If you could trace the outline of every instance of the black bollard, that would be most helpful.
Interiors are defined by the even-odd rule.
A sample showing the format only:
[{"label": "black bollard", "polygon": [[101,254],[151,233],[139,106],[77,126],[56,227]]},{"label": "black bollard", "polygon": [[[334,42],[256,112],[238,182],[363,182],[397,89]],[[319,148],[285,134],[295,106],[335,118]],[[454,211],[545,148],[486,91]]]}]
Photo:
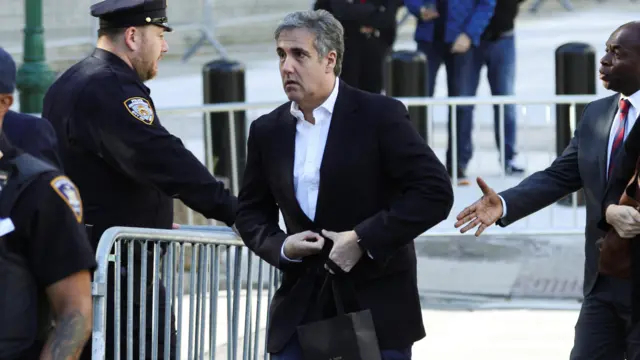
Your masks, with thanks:
[{"label": "black bollard", "polygon": [[[556,60],[556,95],[592,95],[596,94],[596,50],[589,44],[573,42],[561,45],[557,49],[555,54]],[[558,157],[569,144],[573,134],[570,127],[570,105],[566,104],[558,104],[556,107],[556,149]],[[586,104],[576,104],[575,109],[576,129]],[[559,201],[560,205],[572,206],[572,196],[567,196]],[[583,206],[585,202],[583,190],[579,190],[577,194],[578,202],[578,206]]]},{"label": "black bollard", "polygon": [[[211,142],[212,153],[206,153],[207,163],[214,163],[213,170],[214,175],[228,179],[230,188],[236,192],[240,189],[233,188],[234,178],[237,179],[237,184],[242,184],[242,176],[246,162],[246,124],[245,111],[235,111],[233,116],[235,127],[237,170],[237,174],[233,174],[231,155],[231,130],[228,112],[218,112],[210,114],[211,138],[204,140]],[[245,102],[245,68],[241,63],[229,60],[220,59],[205,64],[203,68],[203,86],[204,104],[210,104],[236,102]],[[204,114],[205,122],[208,115]],[[205,124],[205,134],[207,134]]]},{"label": "black bollard", "polygon": [[[424,53],[417,51],[405,51],[394,51],[385,59],[384,70],[385,90],[386,96],[397,97],[425,97],[428,95],[426,86],[427,82],[426,75],[427,59]],[[409,106],[408,111],[411,119],[417,130],[426,142],[428,133],[427,128],[427,111],[426,107],[418,106]]]}]

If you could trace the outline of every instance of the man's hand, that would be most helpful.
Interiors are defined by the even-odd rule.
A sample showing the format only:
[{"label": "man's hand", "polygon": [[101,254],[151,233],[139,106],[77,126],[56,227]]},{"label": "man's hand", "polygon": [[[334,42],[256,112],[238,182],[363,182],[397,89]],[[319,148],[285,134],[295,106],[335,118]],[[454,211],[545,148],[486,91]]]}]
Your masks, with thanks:
[{"label": "man's hand", "polygon": [[471,40],[467,34],[465,33],[461,33],[456,39],[452,46],[451,51],[453,53],[460,53],[458,54],[464,53],[468,51],[471,45]]},{"label": "man's hand", "polygon": [[284,246],[284,255],[290,259],[301,259],[301,258],[319,253],[322,249],[324,245],[324,238],[315,232],[309,231],[303,232],[289,236],[285,239]]},{"label": "man's hand", "polygon": [[611,205],[607,207],[605,215],[607,223],[609,223],[615,230],[621,238],[632,238],[640,234],[640,213],[632,207],[623,205]]},{"label": "man's hand", "polygon": [[360,32],[364,34],[370,34],[374,32],[374,28],[373,27],[365,26],[361,26],[360,28]]},{"label": "man's hand", "polygon": [[466,223],[469,223],[459,231],[463,233],[479,225],[479,227],[474,236],[479,236],[486,228],[496,223],[503,215],[503,210],[502,201],[495,191],[491,188],[478,176],[477,181],[478,185],[484,194],[480,199],[465,209],[457,215],[457,221],[454,226],[458,228]]},{"label": "man's hand", "polygon": [[429,21],[435,19],[439,17],[439,13],[433,8],[421,7],[420,10],[420,16],[423,21]]},{"label": "man's hand", "polygon": [[356,264],[363,255],[363,251],[358,242],[358,237],[355,231],[349,231],[338,233],[326,230],[322,230],[322,235],[331,240],[334,244],[328,257],[345,272],[349,272]]}]

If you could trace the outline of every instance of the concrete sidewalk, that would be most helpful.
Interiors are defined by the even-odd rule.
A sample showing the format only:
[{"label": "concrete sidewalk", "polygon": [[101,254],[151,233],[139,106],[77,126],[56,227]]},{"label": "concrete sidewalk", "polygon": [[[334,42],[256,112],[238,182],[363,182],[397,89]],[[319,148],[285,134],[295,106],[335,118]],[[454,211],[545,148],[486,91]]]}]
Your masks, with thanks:
[{"label": "concrete sidewalk", "polygon": [[[553,359],[566,359],[573,343],[573,328],[579,312],[575,309],[553,310],[555,304],[533,303],[511,304],[516,310],[490,309],[480,309],[475,311],[431,309],[425,308],[422,313],[427,333],[427,337],[416,343],[413,348],[413,359],[437,359],[466,360],[480,356],[487,359],[504,360],[516,358],[526,360]],[[211,353],[211,336],[209,322],[209,310],[203,314],[204,328],[195,329],[195,318],[192,323],[189,317],[189,296],[184,296],[183,301],[180,352],[182,359],[196,358],[196,342],[207,359]],[[256,301],[254,292],[252,304],[250,343],[245,349],[245,296],[241,297],[237,338],[237,358],[244,358],[245,350],[255,355],[256,339],[259,359],[264,355],[266,300],[261,307],[261,317],[256,330]],[[228,359],[229,342],[226,304],[226,293],[221,293],[218,301],[215,346],[215,359]],[[551,307],[545,310],[525,309],[533,304]],[[201,336],[204,342],[195,339]]]}]

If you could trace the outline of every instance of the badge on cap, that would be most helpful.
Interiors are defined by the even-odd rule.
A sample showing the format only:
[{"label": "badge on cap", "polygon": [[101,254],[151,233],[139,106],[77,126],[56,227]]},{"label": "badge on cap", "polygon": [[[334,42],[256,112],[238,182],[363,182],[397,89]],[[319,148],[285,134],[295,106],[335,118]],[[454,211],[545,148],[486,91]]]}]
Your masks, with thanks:
[{"label": "badge on cap", "polygon": [[83,219],[83,208],[80,196],[78,191],[74,184],[65,176],[58,176],[51,180],[50,184],[55,191],[70,208],[74,214],[78,222],[81,223]]},{"label": "badge on cap", "polygon": [[140,97],[133,97],[128,99],[123,103],[131,115],[138,120],[148,125],[152,124],[154,120],[154,112],[148,100]]}]

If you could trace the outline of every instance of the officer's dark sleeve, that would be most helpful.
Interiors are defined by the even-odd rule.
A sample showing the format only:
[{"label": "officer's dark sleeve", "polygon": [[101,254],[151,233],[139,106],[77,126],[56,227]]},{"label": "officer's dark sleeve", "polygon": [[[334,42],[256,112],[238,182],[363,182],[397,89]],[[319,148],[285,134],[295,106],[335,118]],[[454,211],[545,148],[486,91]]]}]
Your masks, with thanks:
[{"label": "officer's dark sleeve", "polygon": [[[67,177],[58,175],[46,175],[35,181],[25,193],[21,203],[35,204],[35,211],[31,211],[29,221],[27,253],[28,260],[35,270],[34,275],[40,286],[47,287],[67,277],[83,270],[94,271],[96,265],[94,253],[86,234],[83,222],[81,199],[76,187]],[[19,203],[15,206],[19,209]]]},{"label": "officer's dark sleeve", "polygon": [[40,140],[34,146],[38,147],[36,150],[39,155],[38,157],[61,170],[63,170],[61,161],[58,154],[58,147],[56,134],[54,128],[48,120],[44,119],[39,119],[35,122],[33,138]]},{"label": "officer's dark sleeve", "polygon": [[382,8],[369,3],[361,4],[358,2],[351,3],[346,0],[330,0],[330,4],[332,13],[340,22],[355,22],[359,23],[363,26],[369,26],[378,29],[386,29],[396,27],[396,15],[398,7],[394,2],[390,3],[388,7]]},{"label": "officer's dark sleeve", "polygon": [[155,186],[168,195],[181,200],[189,207],[209,218],[220,220],[231,226],[235,221],[237,199],[221,182],[214,178],[205,166],[188,150],[184,146],[180,139],[170,134],[161,124],[155,113],[152,118],[142,119],[127,107],[133,101],[150,101],[137,84],[121,84],[112,79],[99,87],[94,86],[84,92],[83,101],[86,116],[97,117],[97,135],[103,158],[113,166],[139,182]]}]

